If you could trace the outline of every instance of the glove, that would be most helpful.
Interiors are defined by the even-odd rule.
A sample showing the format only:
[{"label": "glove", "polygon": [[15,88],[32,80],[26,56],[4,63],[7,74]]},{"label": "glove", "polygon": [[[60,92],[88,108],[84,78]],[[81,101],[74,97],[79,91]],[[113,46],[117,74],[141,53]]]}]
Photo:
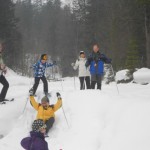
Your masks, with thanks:
[{"label": "glove", "polygon": [[30,91],[29,89],[29,94],[30,96],[34,96],[33,89],[31,89]]},{"label": "glove", "polygon": [[0,67],[1,70],[5,70],[6,68],[7,67],[3,64],[1,64]]},{"label": "glove", "polygon": [[4,69],[3,72],[5,75],[7,73],[7,69]]},{"label": "glove", "polygon": [[57,62],[55,61],[53,61],[53,65],[57,65]]},{"label": "glove", "polygon": [[61,100],[61,96],[59,92],[56,93],[56,94],[59,100],[60,98]]},{"label": "glove", "polygon": [[71,66],[74,67],[75,65],[75,63],[71,63]]}]

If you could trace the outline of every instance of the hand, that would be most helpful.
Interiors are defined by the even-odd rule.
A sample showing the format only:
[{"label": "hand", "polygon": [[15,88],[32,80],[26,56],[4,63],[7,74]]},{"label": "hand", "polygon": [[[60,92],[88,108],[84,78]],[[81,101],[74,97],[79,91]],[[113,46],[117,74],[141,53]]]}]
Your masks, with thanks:
[{"label": "hand", "polygon": [[53,65],[57,65],[57,62],[55,61],[53,61]]},{"label": "hand", "polygon": [[33,91],[34,90],[30,90],[29,93],[30,96],[34,96]]},{"label": "hand", "polygon": [[7,69],[4,69],[3,72],[5,75],[7,73]]},{"label": "hand", "polygon": [[1,64],[0,67],[1,70],[5,70],[6,67],[5,64]]},{"label": "hand", "polygon": [[71,66],[74,67],[75,65],[75,63],[71,63]]},{"label": "hand", "polygon": [[61,96],[59,92],[56,93],[56,94],[59,100],[60,98],[61,100]]},{"label": "hand", "polygon": [[97,65],[95,62],[94,66],[96,67]]}]

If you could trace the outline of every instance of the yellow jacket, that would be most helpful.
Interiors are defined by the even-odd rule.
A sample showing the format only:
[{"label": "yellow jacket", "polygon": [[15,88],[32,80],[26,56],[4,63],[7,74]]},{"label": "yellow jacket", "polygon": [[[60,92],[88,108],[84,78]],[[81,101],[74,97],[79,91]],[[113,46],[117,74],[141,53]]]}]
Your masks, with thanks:
[{"label": "yellow jacket", "polygon": [[52,107],[48,106],[47,110],[46,108],[45,110],[41,104],[36,102],[34,96],[30,96],[30,100],[32,105],[34,108],[34,109],[38,111],[36,119],[42,119],[44,122],[48,120],[49,118],[54,117],[55,117],[55,114],[54,114],[62,105],[62,99],[58,99],[57,103]]}]

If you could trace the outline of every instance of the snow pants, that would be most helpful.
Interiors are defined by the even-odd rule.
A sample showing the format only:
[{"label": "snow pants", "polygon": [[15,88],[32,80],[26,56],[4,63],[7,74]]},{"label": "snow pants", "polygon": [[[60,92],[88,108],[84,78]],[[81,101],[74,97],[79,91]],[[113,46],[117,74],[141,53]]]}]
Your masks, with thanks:
[{"label": "snow pants", "polygon": [[47,127],[46,128],[46,132],[47,134],[52,127],[55,121],[54,117],[51,117],[50,119],[45,122],[47,123],[45,123]]},{"label": "snow pants", "polygon": [[85,88],[85,81],[86,83],[86,88],[89,89],[91,88],[90,83],[90,77],[88,76],[84,77],[79,77],[80,83],[80,90],[84,90]]},{"label": "snow pants", "polygon": [[41,77],[35,77],[35,82],[32,89],[33,89],[33,94],[35,94],[39,84],[39,83],[41,79],[43,83],[44,93],[47,94],[48,92],[48,83],[45,76]]},{"label": "snow pants", "polygon": [[101,75],[95,74],[97,75],[91,75],[91,89],[95,89],[95,85],[97,84],[97,89],[101,90],[101,89],[102,75]]},{"label": "snow pants", "polygon": [[3,86],[2,90],[1,91],[0,98],[0,102],[4,101],[5,98],[9,87],[9,84],[5,77],[2,75],[0,77],[0,82]]}]

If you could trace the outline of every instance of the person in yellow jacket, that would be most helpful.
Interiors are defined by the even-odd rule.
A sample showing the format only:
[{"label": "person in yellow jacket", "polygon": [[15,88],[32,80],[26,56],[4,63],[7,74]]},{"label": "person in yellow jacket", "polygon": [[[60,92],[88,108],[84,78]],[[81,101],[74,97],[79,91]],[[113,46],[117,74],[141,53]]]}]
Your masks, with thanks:
[{"label": "person in yellow jacket", "polygon": [[49,100],[47,96],[44,96],[41,101],[41,103],[37,103],[33,95],[33,93],[30,93],[30,101],[32,105],[37,112],[37,116],[36,119],[39,120],[37,119],[41,119],[43,120],[47,127],[46,128],[46,132],[47,134],[52,127],[55,121],[55,113],[62,105],[62,99],[60,93],[56,93],[56,94],[58,98],[58,100],[56,104],[55,105],[51,105],[49,104]]}]

